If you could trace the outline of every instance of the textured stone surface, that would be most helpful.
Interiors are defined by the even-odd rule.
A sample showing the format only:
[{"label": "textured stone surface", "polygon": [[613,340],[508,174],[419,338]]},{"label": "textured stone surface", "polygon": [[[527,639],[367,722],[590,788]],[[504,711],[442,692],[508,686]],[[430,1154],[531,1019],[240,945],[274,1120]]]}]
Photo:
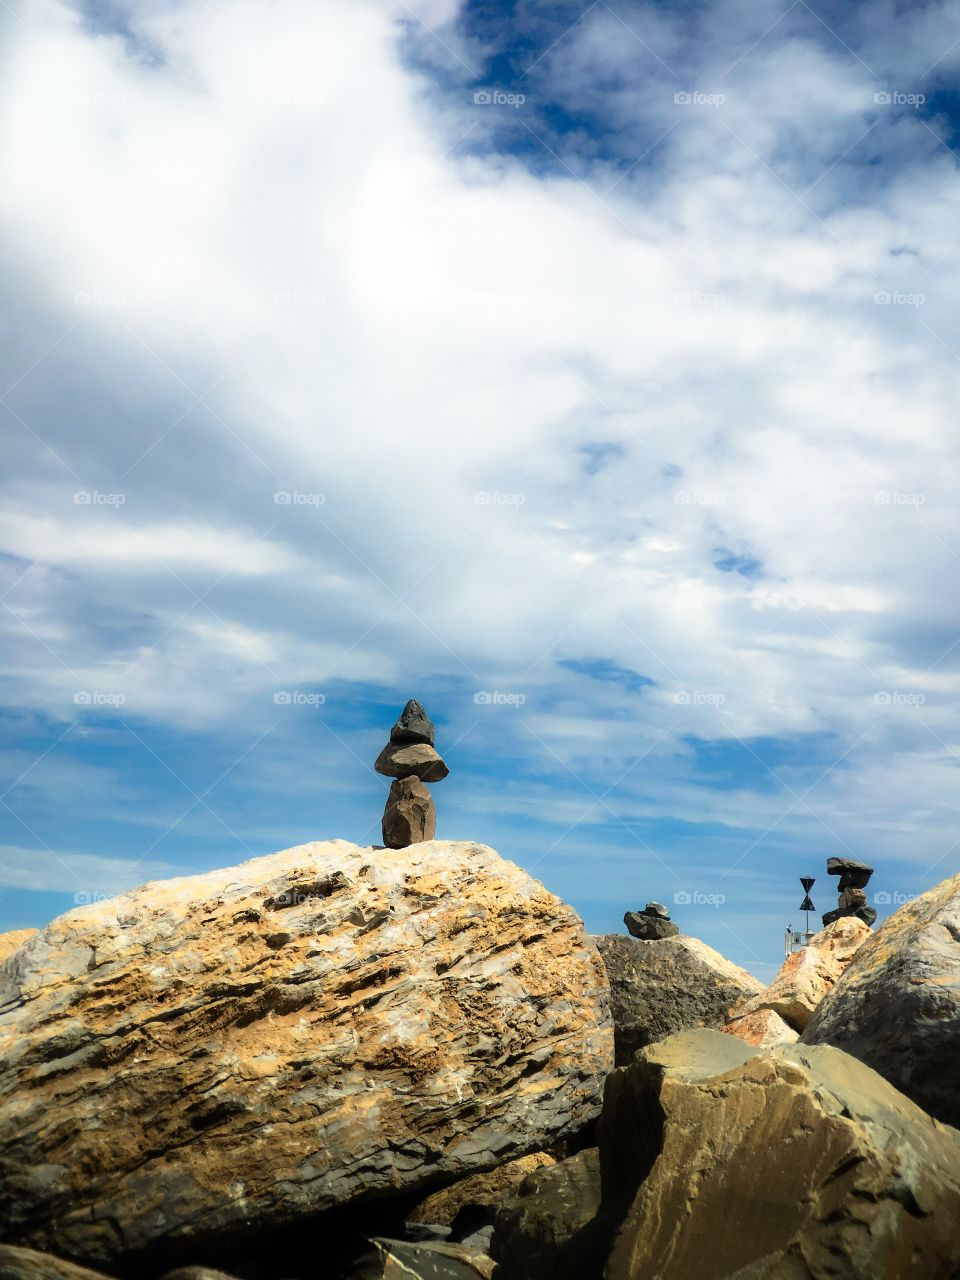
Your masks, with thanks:
[{"label": "textured stone surface", "polygon": [[497,1280],[590,1280],[600,1276],[607,1239],[597,1219],[601,1198],[600,1164],[597,1149],[584,1151],[552,1167],[537,1171],[526,1178],[514,1196],[505,1203],[495,1216],[491,1253],[498,1263]]},{"label": "textured stone surface", "polygon": [[109,1280],[102,1272],[94,1271],[34,1250],[0,1244],[0,1280]]},{"label": "textured stone surface", "polygon": [[680,931],[677,924],[657,914],[641,912],[627,912],[624,916],[624,922],[630,935],[637,939],[649,941],[678,936]]},{"label": "textured stone surface", "polygon": [[39,931],[35,929],[25,929],[0,933],[0,964],[17,950]]},{"label": "textured stone surface", "polygon": [[762,1009],[773,1009],[794,1030],[801,1032],[807,1024],[814,1010],[839,978],[870,934],[870,929],[863,921],[849,916],[840,918],[814,935],[809,944],[788,956],[770,986],[739,1009],[737,1014],[744,1015]]},{"label": "textured stone surface", "polygon": [[827,869],[828,875],[840,877],[840,888],[854,887],[865,888],[874,870],[871,866],[859,860],[852,858],[831,856],[827,860]]},{"label": "textured stone surface", "polygon": [[350,1280],[492,1280],[494,1273],[494,1263],[488,1256],[462,1245],[424,1242],[415,1243],[378,1238],[372,1241],[372,1253],[350,1271]]},{"label": "textured stone surface", "polygon": [[732,1008],[763,990],[763,984],[699,940],[684,936],[656,941],[643,941],[621,935],[602,935],[594,938],[608,972],[616,1037],[616,1064],[628,1063],[637,1049],[673,1032],[692,1026],[723,1027]]},{"label": "textured stone surface", "polygon": [[450,1225],[460,1210],[467,1206],[478,1205],[497,1205],[514,1192],[527,1175],[541,1167],[555,1165],[556,1159],[544,1151],[517,1158],[492,1170],[472,1175],[431,1194],[421,1201],[409,1215],[410,1222]]},{"label": "textured stone surface", "polygon": [[405,743],[389,742],[383,749],[375,762],[375,768],[378,773],[394,778],[414,776],[425,782],[437,782],[448,776],[449,770],[440,756],[432,746],[424,743]]},{"label": "textured stone surface", "polygon": [[414,698],[407,702],[390,732],[390,740],[396,742],[419,742],[433,746],[435,741],[435,729],[421,703]]},{"label": "textured stone surface", "polygon": [[383,844],[390,848],[397,849],[434,838],[436,830],[436,812],[431,795],[426,786],[415,777],[396,778],[391,786],[382,821]]},{"label": "textured stone surface", "polygon": [[609,1160],[632,1161],[648,1172],[625,1215],[605,1270],[605,1280],[748,1280],[929,1280],[952,1277],[960,1263],[960,1133],[933,1120],[862,1063],[831,1047],[782,1046],[757,1053],[731,1036],[695,1029],[646,1048],[635,1064],[610,1076],[599,1131],[605,1188]]},{"label": "textured stone surface", "polygon": [[346,1202],[362,1193],[415,1189],[444,1176],[455,1178],[549,1145],[595,1118],[603,1078],[613,1063],[613,1038],[604,968],[575,913],[517,867],[482,845],[432,841],[400,851],[366,849],[336,841],[307,845],[200,876],[157,882],[115,899],[75,909],[52,923],[0,971],[0,1217],[8,1240],[100,1263],[164,1240],[169,1263],[189,1262],[191,1242],[281,1223]]},{"label": "textured stone surface", "polygon": [[821,1002],[803,1034],[803,1043],[835,1045],[867,1063],[932,1115],[960,1128],[960,875],[956,875],[900,908],[867,940],[828,996]]},{"label": "textured stone surface", "polygon": [[795,1043],[799,1037],[798,1032],[788,1025],[776,1011],[770,1008],[760,1008],[741,1017],[736,1018],[722,1028],[723,1032],[738,1038],[750,1045],[759,1048],[771,1047],[778,1044]]}]

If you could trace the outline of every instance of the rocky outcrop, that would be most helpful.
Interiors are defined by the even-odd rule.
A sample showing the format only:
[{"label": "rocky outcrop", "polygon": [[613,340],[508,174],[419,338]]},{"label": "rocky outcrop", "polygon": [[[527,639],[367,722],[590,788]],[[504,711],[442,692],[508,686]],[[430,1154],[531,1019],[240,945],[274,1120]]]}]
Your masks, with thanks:
[{"label": "rocky outcrop", "polygon": [[616,1038],[616,1061],[619,1066],[630,1062],[637,1049],[682,1029],[700,1026],[723,1027],[732,1008],[762,991],[763,984],[699,940],[685,936],[648,941],[613,934],[593,937],[608,973]]},{"label": "rocky outcrop", "polygon": [[956,875],[900,908],[866,942],[828,996],[821,1002],[802,1035],[803,1044],[835,1044],[869,1065],[931,1114],[952,1125],[960,1126],[960,875]]},{"label": "rocky outcrop", "polygon": [[39,931],[35,929],[24,929],[0,933],[0,964],[4,961]]},{"label": "rocky outcrop", "polygon": [[800,1035],[772,1008],[762,1007],[732,1020],[720,1029],[725,1033],[733,1036],[756,1048],[765,1048],[780,1044],[796,1043]]},{"label": "rocky outcrop", "polygon": [[601,1082],[614,1062],[605,971],[575,912],[514,865],[480,844],[432,841],[394,852],[335,841],[311,844],[203,875],[154,883],[115,899],[75,909],[56,920],[0,971],[0,1216],[7,1239],[100,1265],[163,1247],[168,1264],[191,1261],[192,1245],[283,1224],[365,1195],[407,1191],[478,1171],[577,1132],[597,1115]]},{"label": "rocky outcrop", "polygon": [[601,1198],[600,1153],[595,1148],[585,1150],[554,1166],[537,1171],[526,1178],[514,1195],[495,1215],[491,1254],[498,1261],[497,1280],[586,1280],[600,1276],[605,1254],[606,1235],[598,1220]]},{"label": "rocky outcrop", "polygon": [[464,1208],[498,1206],[512,1194],[530,1173],[542,1167],[555,1165],[556,1159],[543,1151],[512,1160],[492,1170],[472,1175],[425,1197],[408,1215],[408,1221],[415,1223],[450,1225]]},{"label": "rocky outcrop", "polygon": [[764,1009],[773,1010],[796,1032],[802,1032],[814,1010],[840,977],[866,939],[871,936],[870,928],[865,922],[853,916],[845,916],[837,919],[812,937],[807,945],[789,955],[768,988],[742,1005],[737,1012],[742,1017]]},{"label": "rocky outcrop", "polygon": [[953,1276],[960,1263],[960,1133],[933,1120],[861,1062],[831,1047],[782,1046],[759,1053],[726,1034],[694,1029],[643,1049],[634,1064],[609,1077],[599,1134],[605,1193],[610,1170],[634,1169],[640,1185],[623,1218],[603,1274],[606,1280],[683,1280],[708,1274],[711,1280],[874,1280],[882,1276],[913,1280]]}]

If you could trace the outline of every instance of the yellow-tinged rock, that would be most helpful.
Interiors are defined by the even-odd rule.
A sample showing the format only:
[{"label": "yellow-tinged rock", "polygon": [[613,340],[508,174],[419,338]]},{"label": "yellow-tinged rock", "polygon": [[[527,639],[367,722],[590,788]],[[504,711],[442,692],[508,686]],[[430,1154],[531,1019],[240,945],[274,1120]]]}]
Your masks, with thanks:
[{"label": "yellow-tinged rock", "polygon": [[22,946],[22,945],[40,932],[36,929],[25,929],[0,933],[0,964]]}]

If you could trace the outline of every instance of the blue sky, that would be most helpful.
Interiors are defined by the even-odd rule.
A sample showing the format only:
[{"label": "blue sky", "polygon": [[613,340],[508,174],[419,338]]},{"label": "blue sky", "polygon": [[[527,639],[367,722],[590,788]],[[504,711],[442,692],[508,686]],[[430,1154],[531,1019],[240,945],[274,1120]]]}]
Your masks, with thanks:
[{"label": "blue sky", "polygon": [[835,905],[824,859],[848,852],[878,867],[871,889],[896,904],[958,868],[957,236],[960,9],[956,4],[476,4],[58,3],[46,0],[8,10],[2,87],[4,504],[0,524],[4,645],[0,929],[42,924],[76,900],[330,836],[375,843],[387,785],[370,767],[401,704],[416,695],[429,707],[451,775],[435,788],[440,836],[489,842],[576,906],[592,932],[621,930],[622,913],[654,897],[671,905],[681,926],[764,978],[774,971],[809,873],[820,912]]}]

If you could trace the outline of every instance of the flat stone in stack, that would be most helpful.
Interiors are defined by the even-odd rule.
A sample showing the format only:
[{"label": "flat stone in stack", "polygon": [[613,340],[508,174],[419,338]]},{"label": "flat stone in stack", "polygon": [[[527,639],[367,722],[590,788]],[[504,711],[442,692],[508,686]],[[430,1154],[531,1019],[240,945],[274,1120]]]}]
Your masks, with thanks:
[{"label": "flat stone in stack", "polygon": [[437,782],[448,776],[449,770],[436,750],[430,744],[389,742],[383,749],[377,759],[374,766],[377,772],[392,778],[403,778],[413,776],[424,782]]}]

